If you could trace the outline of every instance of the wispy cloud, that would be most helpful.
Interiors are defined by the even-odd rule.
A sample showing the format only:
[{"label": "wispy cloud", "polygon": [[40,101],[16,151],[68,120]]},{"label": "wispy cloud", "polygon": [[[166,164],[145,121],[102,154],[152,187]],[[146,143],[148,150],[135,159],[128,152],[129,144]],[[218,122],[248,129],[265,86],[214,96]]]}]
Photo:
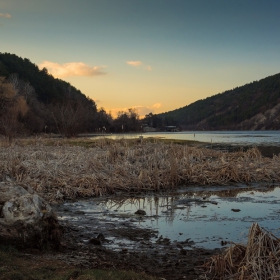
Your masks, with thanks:
[{"label": "wispy cloud", "polygon": [[162,103],[154,103],[156,104],[152,105],[152,108],[160,108],[162,105]]},{"label": "wispy cloud", "polygon": [[49,73],[56,77],[60,78],[72,76],[90,76],[90,77],[94,76],[103,75],[107,73],[102,71],[105,67],[103,66],[98,66],[92,67],[82,62],[71,62],[63,64],[47,61],[43,61],[39,66],[41,69],[44,68],[48,69]]},{"label": "wispy cloud", "polygon": [[137,60],[135,61],[126,61],[126,64],[133,67],[139,68],[141,65],[141,69],[148,70],[148,71],[152,71],[152,67],[150,65],[146,65],[141,62],[142,61]]},{"label": "wispy cloud", "polygon": [[127,64],[134,67],[137,67],[143,64],[142,63],[141,61],[126,61]]},{"label": "wispy cloud", "polygon": [[6,13],[7,14],[1,13],[0,12],[0,17],[5,18],[11,18],[12,16],[10,14]]}]

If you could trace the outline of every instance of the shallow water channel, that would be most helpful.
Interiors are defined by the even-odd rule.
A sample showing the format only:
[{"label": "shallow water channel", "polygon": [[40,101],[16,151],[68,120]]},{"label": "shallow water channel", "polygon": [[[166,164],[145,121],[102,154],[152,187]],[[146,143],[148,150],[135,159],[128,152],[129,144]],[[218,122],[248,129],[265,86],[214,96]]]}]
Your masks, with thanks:
[{"label": "shallow water channel", "polygon": [[[246,243],[248,230],[253,222],[257,222],[261,226],[279,236],[280,222],[280,187],[254,185],[249,187],[244,185],[225,187],[195,187],[181,188],[175,192],[166,193],[129,196],[121,195],[90,199],[64,203],[56,208],[60,221],[69,227],[71,232],[75,232],[80,244],[88,244],[91,239],[102,236],[102,246],[116,250],[146,250],[155,246],[170,244],[174,244],[186,250],[191,250],[195,247],[202,247],[210,249],[224,247],[233,242]],[[134,214],[139,209],[144,210],[146,215]]]}]

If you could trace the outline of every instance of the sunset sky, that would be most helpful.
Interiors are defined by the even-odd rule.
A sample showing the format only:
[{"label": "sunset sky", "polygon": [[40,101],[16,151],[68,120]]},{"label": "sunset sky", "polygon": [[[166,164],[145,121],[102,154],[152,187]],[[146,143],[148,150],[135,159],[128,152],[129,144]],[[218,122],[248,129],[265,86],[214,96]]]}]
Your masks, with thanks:
[{"label": "sunset sky", "polygon": [[0,52],[13,53],[24,58],[28,58],[41,67],[46,67],[52,75],[67,81],[97,102],[97,107],[103,107],[112,113],[129,108],[137,108],[141,116],[150,112],[157,113],[169,111],[189,104],[195,101],[280,72],[280,0],[46,0],[0,0]]}]

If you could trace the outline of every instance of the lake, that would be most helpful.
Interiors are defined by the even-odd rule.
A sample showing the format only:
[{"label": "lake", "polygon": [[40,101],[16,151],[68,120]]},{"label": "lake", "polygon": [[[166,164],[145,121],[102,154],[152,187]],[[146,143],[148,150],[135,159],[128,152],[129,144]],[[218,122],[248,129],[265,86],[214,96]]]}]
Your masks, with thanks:
[{"label": "lake", "polygon": [[149,137],[153,137],[167,139],[189,140],[217,144],[230,144],[240,146],[254,145],[259,146],[259,145],[268,146],[280,146],[280,131],[186,131],[182,132],[158,132],[148,133],[114,134],[108,134],[98,135],[94,136],[95,139],[104,137],[108,138],[117,139],[126,138],[124,139],[139,138],[139,136],[143,136],[144,139]]}]

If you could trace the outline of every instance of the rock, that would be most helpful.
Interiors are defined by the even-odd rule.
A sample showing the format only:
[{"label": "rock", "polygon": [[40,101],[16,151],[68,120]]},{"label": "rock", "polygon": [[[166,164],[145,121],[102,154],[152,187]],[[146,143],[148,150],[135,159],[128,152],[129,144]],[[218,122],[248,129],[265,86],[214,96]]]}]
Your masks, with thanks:
[{"label": "rock", "polygon": [[231,211],[236,212],[240,212],[242,210],[238,209],[231,209]]},{"label": "rock", "polygon": [[181,255],[186,255],[187,253],[188,252],[184,249],[181,249],[180,252]]},{"label": "rock", "polygon": [[146,215],[146,212],[143,210],[140,209],[136,211],[135,214],[142,215]]},{"label": "rock", "polygon": [[228,244],[228,242],[227,241],[223,241],[222,239],[221,244],[221,246],[224,246]]},{"label": "rock", "polygon": [[75,211],[74,214],[83,215],[86,213],[83,211],[77,210],[79,211]]},{"label": "rock", "polygon": [[101,243],[100,239],[96,238],[92,238],[88,241],[92,244],[97,245],[101,245]]},{"label": "rock", "polygon": [[99,233],[97,237],[97,239],[99,239],[101,241],[105,241],[105,238],[103,234],[101,233]]},{"label": "rock", "polygon": [[20,247],[24,247],[41,248],[46,245],[53,245],[58,248],[62,237],[63,231],[59,225],[56,216],[51,207],[46,201],[36,194],[34,192],[30,187],[23,187],[14,183],[0,182],[0,243],[11,244]]}]

